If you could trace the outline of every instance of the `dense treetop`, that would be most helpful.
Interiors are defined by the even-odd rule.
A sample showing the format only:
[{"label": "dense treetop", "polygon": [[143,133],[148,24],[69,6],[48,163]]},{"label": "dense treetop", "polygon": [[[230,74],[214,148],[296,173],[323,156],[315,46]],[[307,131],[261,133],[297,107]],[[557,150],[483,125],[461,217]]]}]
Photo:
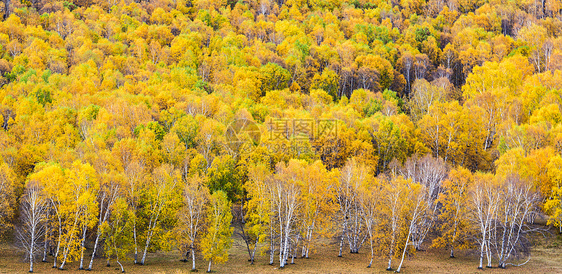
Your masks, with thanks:
[{"label": "dense treetop", "polygon": [[[235,118],[248,118],[262,124],[272,118],[337,119],[342,122],[339,140],[342,153],[331,157],[311,153],[300,157],[323,160],[329,167],[339,167],[348,155],[361,155],[376,162],[377,173],[385,170],[393,158],[403,161],[408,154],[430,152],[456,165],[466,166],[473,170],[494,170],[493,161],[508,149],[519,147],[527,154],[535,149],[558,149],[560,70],[562,63],[559,3],[550,0],[542,3],[515,1],[405,1],[395,2],[375,1],[253,2],[197,1],[101,2],[11,1],[11,13],[0,25],[2,87],[1,91],[2,156],[22,182],[37,163],[45,161],[71,162],[77,159],[87,161],[87,153],[99,150],[113,150],[127,142],[135,142],[151,169],[166,161],[179,166],[184,159],[202,155],[206,161],[205,171],[211,167],[214,158],[225,153],[220,145],[225,126]],[[186,147],[179,155],[169,155],[169,147]],[[286,158],[282,155],[273,155],[273,163]],[[433,129],[448,122],[441,132]],[[213,137],[204,141],[205,133]]]}]

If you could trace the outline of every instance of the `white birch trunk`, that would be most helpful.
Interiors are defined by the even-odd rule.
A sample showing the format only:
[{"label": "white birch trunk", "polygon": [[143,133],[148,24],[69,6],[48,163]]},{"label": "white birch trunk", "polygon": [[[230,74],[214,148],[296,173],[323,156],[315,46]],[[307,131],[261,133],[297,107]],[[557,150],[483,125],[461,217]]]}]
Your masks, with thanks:
[{"label": "white birch trunk", "polygon": [[85,225],[83,228],[83,232],[81,244],[81,250],[80,263],[79,270],[83,270],[84,253],[85,247],[85,240],[86,236],[87,228]]},{"label": "white birch trunk", "polygon": [[195,254],[195,250],[193,246],[191,248],[192,264],[192,270],[195,271],[196,269]]},{"label": "white birch trunk", "polygon": [[138,244],[137,239],[136,226],[136,222],[137,221],[133,220],[133,229],[134,247],[134,264],[138,264]]},{"label": "white birch trunk", "polygon": [[411,236],[412,227],[410,225],[409,233],[408,231],[408,236],[406,237],[406,241],[404,247],[404,249],[402,253],[401,261],[397,270],[396,271],[398,274],[401,270],[401,268],[404,260],[405,254],[407,250],[408,245],[410,236]]},{"label": "white birch trunk", "polygon": [[339,248],[339,252],[338,257],[342,257],[342,252],[343,248],[344,238],[346,234],[346,229],[347,221],[344,216],[344,221],[342,231],[340,242]]},{"label": "white birch trunk", "polygon": [[91,254],[91,258],[89,263],[88,270],[92,270],[93,262],[95,256],[97,251],[97,249],[99,242],[100,235],[99,228],[98,229],[98,235],[97,233],[96,239],[94,245],[93,253]]}]

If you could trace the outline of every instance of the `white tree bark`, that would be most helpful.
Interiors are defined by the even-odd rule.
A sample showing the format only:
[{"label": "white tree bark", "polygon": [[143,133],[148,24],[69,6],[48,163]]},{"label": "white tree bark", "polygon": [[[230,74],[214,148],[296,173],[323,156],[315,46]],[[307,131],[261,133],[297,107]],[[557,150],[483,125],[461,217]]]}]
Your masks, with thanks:
[{"label": "white tree bark", "polygon": [[85,243],[86,237],[87,227],[88,226],[84,225],[82,227],[83,232],[82,234],[82,238],[80,248],[81,248],[80,253],[80,263],[79,270],[83,270],[84,269],[83,266],[84,257]]},{"label": "white tree bark", "polygon": [[407,160],[404,168],[401,172],[404,177],[409,179],[424,186],[423,205],[424,211],[420,213],[419,220],[414,224],[412,234],[412,242],[416,250],[420,250],[423,243],[429,231],[432,227],[437,216],[438,205],[437,200],[442,190],[442,183],[445,179],[448,173],[446,165],[444,161],[438,158],[434,158],[429,155],[421,158],[415,156]]},{"label": "white tree bark", "polygon": [[94,243],[93,250],[89,264],[88,270],[92,270],[93,264],[94,259],[97,253],[99,242],[101,235],[101,227],[103,223],[108,221],[110,214],[110,208],[119,196],[119,192],[120,188],[119,184],[114,182],[110,182],[106,189],[102,185],[102,190],[98,193],[99,207],[98,225],[96,234],[96,238]]},{"label": "white tree bark", "polygon": [[414,197],[409,196],[414,199],[415,204],[413,208],[408,217],[410,218],[410,222],[408,230],[408,234],[406,238],[402,255],[401,261],[396,271],[396,272],[400,272],[409,243],[411,237],[416,228],[416,224],[419,222],[427,208],[426,199],[427,201],[427,191],[423,185],[421,185],[421,189],[419,193]]},{"label": "white tree bark", "polygon": [[27,188],[23,197],[22,198],[20,216],[22,224],[16,231],[17,238],[26,253],[29,264],[29,272],[34,272],[34,265],[35,257],[39,251],[41,246],[40,239],[45,235],[46,229],[46,220],[48,209],[48,203],[41,195],[39,187],[32,185]]}]

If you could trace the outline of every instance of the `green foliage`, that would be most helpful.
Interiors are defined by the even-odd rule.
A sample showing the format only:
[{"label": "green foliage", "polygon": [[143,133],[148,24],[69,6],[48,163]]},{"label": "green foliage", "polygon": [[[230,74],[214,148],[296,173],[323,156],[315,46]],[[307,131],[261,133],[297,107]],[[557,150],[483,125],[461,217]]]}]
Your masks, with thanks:
[{"label": "green foliage", "polygon": [[419,43],[421,43],[425,41],[428,37],[432,35],[428,27],[423,27],[421,28],[416,29],[415,34],[415,40]]},{"label": "green foliage", "polygon": [[212,194],[218,191],[222,191],[227,194],[228,199],[231,201],[236,201],[241,198],[242,185],[241,184],[241,177],[237,168],[236,165],[235,159],[234,159],[228,155],[223,155],[214,159],[210,167],[207,171],[208,179],[208,186]]},{"label": "green foliage", "polygon": [[47,104],[53,103],[52,102],[51,92],[48,90],[44,90],[46,89],[39,88],[34,92],[34,96],[36,97],[38,103],[42,104],[44,106]]},{"label": "green foliage", "polygon": [[368,104],[364,107],[363,111],[364,115],[366,118],[372,116],[377,113],[380,112],[383,106],[381,101],[374,99],[376,100],[370,100]]}]

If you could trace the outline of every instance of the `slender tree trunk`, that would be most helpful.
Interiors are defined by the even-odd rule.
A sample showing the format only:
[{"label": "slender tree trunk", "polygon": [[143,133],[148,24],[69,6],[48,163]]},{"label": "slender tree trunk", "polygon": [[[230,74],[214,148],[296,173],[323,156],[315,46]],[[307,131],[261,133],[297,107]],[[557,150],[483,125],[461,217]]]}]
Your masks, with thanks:
[{"label": "slender tree trunk", "polygon": [[[70,248],[68,245],[70,242],[71,238],[69,239],[65,240],[65,244],[66,244],[63,250],[63,259],[59,268],[61,270],[63,270],[66,263],[68,256],[68,252],[69,254],[71,246]],[[68,233],[69,236],[72,237],[76,232],[75,233],[76,228],[78,225],[78,220],[80,216],[80,213],[76,213],[75,215],[75,219],[71,229]]]},{"label": "slender tree trunk", "polygon": [[211,268],[212,260],[210,260],[209,263],[207,272],[211,272]]},{"label": "slender tree trunk", "polygon": [[251,255],[251,259],[249,260],[251,260],[250,264],[253,265],[254,263],[255,253],[257,249],[258,243],[256,242],[253,249]]},{"label": "slender tree trunk", "polygon": [[57,246],[54,256],[54,261],[53,268],[57,268],[57,260],[60,249],[61,238],[62,233],[62,229],[59,225],[59,232]]},{"label": "slender tree trunk", "polygon": [[392,260],[393,255],[394,257],[394,252],[395,234],[395,229],[393,224],[393,230],[392,234],[390,247],[389,252],[389,257],[388,266],[386,270],[390,271],[391,270],[392,270],[391,266]]},{"label": "slender tree trunk", "polygon": [[279,252],[279,258],[280,268],[283,268],[285,264],[284,253],[285,249],[284,248],[284,243],[285,239],[280,235]]},{"label": "slender tree trunk", "polygon": [[[117,246],[115,245],[115,241],[113,247],[114,248],[116,256],[116,261],[119,265],[121,269],[122,273],[126,272],[125,271],[123,265],[121,264],[117,250]],[[110,266],[109,261],[110,257],[109,256],[107,260],[107,264],[108,268]]]},{"label": "slender tree trunk", "polygon": [[289,250],[289,231],[287,228],[287,231],[285,231],[284,249],[282,253],[283,253],[283,260],[282,258],[283,266],[281,267],[284,267],[287,262],[288,258]]},{"label": "slender tree trunk", "polygon": [[133,229],[134,247],[134,264],[138,264],[138,246],[137,239],[136,226],[136,222],[137,221],[133,220]]},{"label": "slender tree trunk", "polygon": [[346,232],[347,221],[345,218],[344,221],[342,231],[340,242],[339,254],[338,257],[342,257],[342,253],[343,247],[344,239]]},{"label": "slender tree trunk", "polygon": [[120,266],[122,273],[125,273],[124,267],[123,266],[118,259],[116,261]]},{"label": "slender tree trunk", "polygon": [[489,245],[489,242],[487,242],[486,247],[487,264],[487,268],[492,268],[492,258],[491,249]]},{"label": "slender tree trunk", "polygon": [[292,248],[290,248],[289,254],[293,253],[292,254],[294,255],[290,256],[291,258],[291,264],[294,264],[294,259],[296,256],[296,247]]},{"label": "slender tree trunk", "polygon": [[301,258],[304,258],[306,253],[307,243],[306,241],[308,240],[308,231],[307,233],[307,237],[306,235],[305,242],[303,244],[301,254]]},{"label": "slender tree trunk", "polygon": [[47,262],[47,257],[48,241],[48,237],[49,233],[45,233],[45,238],[43,252],[43,257],[42,262]]},{"label": "slender tree trunk", "polygon": [[101,232],[100,228],[102,225],[107,219],[109,214],[109,208],[112,204],[112,200],[110,199],[107,200],[106,210],[102,219],[102,214],[104,206],[104,203],[106,199],[106,193],[104,192],[101,198],[100,206],[100,210],[98,220],[98,227],[96,233],[96,239],[94,243],[93,251],[91,255],[91,258],[89,263],[88,270],[92,270],[93,265],[93,261],[95,257],[101,234]]},{"label": "slender tree trunk", "polygon": [[[298,235],[297,238],[297,240],[294,247],[293,258],[292,258],[293,260],[297,257],[298,250],[298,246],[300,239],[300,235]],[[292,260],[292,264],[294,264],[294,261],[293,262]],[[304,242],[303,245],[305,244]]]},{"label": "slender tree trunk", "polygon": [[151,231],[148,236],[146,242],[143,254],[140,265],[144,265],[147,253],[148,248],[151,240],[152,235],[152,231]]},{"label": "slender tree trunk", "polygon": [[483,269],[483,264],[484,248],[484,243],[482,243],[481,246],[481,250],[480,254],[479,263],[478,269]]},{"label": "slender tree trunk", "polygon": [[485,233],[483,236],[481,245],[479,266],[478,269],[483,269],[483,259],[486,246],[486,238]]},{"label": "slender tree trunk", "polygon": [[59,267],[60,270],[63,270],[66,263],[67,255],[68,254],[65,250],[65,252],[63,252],[63,259],[60,266]]},{"label": "slender tree trunk", "polygon": [[[245,243],[249,257],[250,257],[250,262],[252,259],[252,254],[250,246],[251,245],[251,241],[249,237],[246,233],[244,227],[244,225],[241,225],[241,236],[243,239]],[[257,238],[255,244],[257,245]]]},{"label": "slender tree trunk", "polygon": [[[160,211],[158,211],[158,212],[154,218],[153,220],[151,216],[151,219],[148,226],[148,233],[144,250],[143,255],[141,262],[141,265],[144,265],[148,248],[151,241],[152,235],[153,237],[154,230],[158,222],[159,214],[160,216]],[[161,211],[161,206],[160,209]]]},{"label": "slender tree trunk", "polygon": [[304,248],[305,246],[305,256],[303,256],[307,259],[309,258],[309,254],[310,244],[312,240],[312,229],[309,229],[307,236],[307,237],[305,244],[307,245],[302,247]]},{"label": "slender tree trunk", "polygon": [[292,254],[293,253],[291,260],[291,264],[294,264],[294,259],[296,258],[298,250],[298,238],[297,236],[297,240],[294,246],[293,250]]},{"label": "slender tree trunk", "polygon": [[196,270],[195,255],[195,250],[193,246],[191,248],[192,264],[192,269],[193,271]]},{"label": "slender tree trunk", "polygon": [[308,243],[306,247],[306,253],[305,258],[308,259],[309,259],[309,255],[310,243]]},{"label": "slender tree trunk", "polygon": [[[411,225],[406,239],[406,243],[405,243],[403,252],[402,256],[401,261],[397,270],[396,271],[398,274],[401,270],[401,269],[407,248],[409,241],[409,237],[410,239],[412,229],[412,225]],[[413,223],[413,220],[412,221]]]},{"label": "slender tree trunk", "polygon": [[81,245],[81,250],[80,263],[79,270],[83,270],[84,253],[85,245],[85,241],[87,229],[86,225],[85,227],[84,225],[82,238]]},{"label": "slender tree trunk", "polygon": [[369,265],[368,264],[367,268],[370,268],[372,265],[374,254],[373,242],[372,237],[370,237],[370,241],[371,253],[371,257]]},{"label": "slender tree trunk", "polygon": [[[29,255],[30,267],[29,272],[33,272],[33,264],[34,258],[33,258],[35,246],[36,234],[35,224],[34,224],[31,231],[31,241],[29,251]],[[35,219],[36,218],[33,218],[33,222]],[[35,212],[32,213],[35,215]]]},{"label": "slender tree trunk", "polygon": [[60,270],[63,270],[66,263],[68,253],[68,249],[70,248],[65,248],[65,250],[63,252],[63,259],[60,266],[59,267]]},{"label": "slender tree trunk", "polygon": [[273,265],[274,261],[274,257],[275,245],[273,236],[271,233],[270,238],[270,260],[269,264],[272,265]]},{"label": "slender tree trunk", "polygon": [[156,224],[156,220],[153,221],[151,216],[151,219],[148,226],[147,236],[144,250],[143,254],[140,265],[144,265],[148,248],[153,234],[153,230]]},{"label": "slender tree trunk", "polygon": [[283,268],[284,266],[284,243],[285,239],[283,235],[284,234],[282,221],[280,219],[279,224],[280,222],[279,229],[280,230],[279,237],[279,258],[280,268]]},{"label": "slender tree trunk", "polygon": [[[91,255],[91,258],[89,264],[88,270],[91,270],[93,265],[93,261],[96,254],[99,241],[100,236],[100,232],[98,231],[95,242],[93,252]],[[99,228],[98,229],[99,231]]]}]

